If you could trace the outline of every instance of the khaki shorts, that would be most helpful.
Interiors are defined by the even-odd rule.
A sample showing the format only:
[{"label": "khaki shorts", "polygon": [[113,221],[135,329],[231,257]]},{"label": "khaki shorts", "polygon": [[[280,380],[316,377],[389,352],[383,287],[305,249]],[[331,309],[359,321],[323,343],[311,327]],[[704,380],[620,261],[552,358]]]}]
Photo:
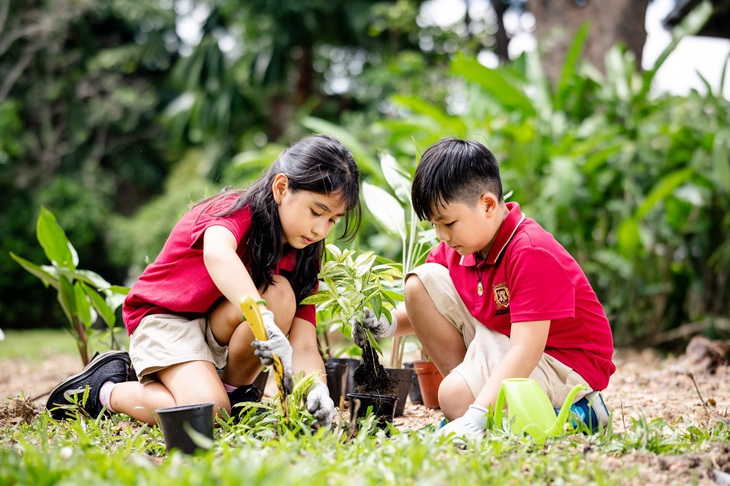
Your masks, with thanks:
[{"label": "khaki shorts", "polygon": [[[475,398],[487,382],[487,380],[500,364],[510,347],[509,337],[490,329],[482,324],[470,313],[461,299],[446,268],[439,264],[427,263],[416,268],[409,273],[418,276],[441,315],[449,321],[462,334],[467,350],[463,362],[451,371],[464,378]],[[582,384],[586,387],[577,395],[576,400],[593,391],[582,376],[555,358],[543,353],[542,357],[530,377],[538,382],[545,391],[554,407],[562,407],[565,398],[575,385]]]},{"label": "khaki shorts", "polygon": [[217,343],[208,324],[206,316],[191,320],[180,316],[165,314],[155,314],[144,317],[130,337],[130,348],[129,352],[131,360],[140,382],[144,384],[156,380],[156,372],[176,364],[193,361],[207,361],[212,363],[218,368],[224,368],[227,362],[228,348]]}]

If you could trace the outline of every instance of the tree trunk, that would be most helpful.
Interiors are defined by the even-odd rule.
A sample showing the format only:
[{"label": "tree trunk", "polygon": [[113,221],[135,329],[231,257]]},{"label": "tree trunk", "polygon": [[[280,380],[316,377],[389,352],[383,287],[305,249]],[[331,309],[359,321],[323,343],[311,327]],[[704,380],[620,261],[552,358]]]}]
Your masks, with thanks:
[{"label": "tree trunk", "polygon": [[535,15],[536,35],[544,69],[549,78],[553,80],[558,78],[562,69],[566,52],[573,41],[576,33],[583,23],[590,22],[591,26],[583,51],[583,59],[587,61],[603,72],[604,68],[604,57],[609,48],[617,42],[623,42],[629,51],[635,54],[638,66],[641,66],[642,51],[646,39],[645,18],[649,0],[529,0],[525,6]]},{"label": "tree trunk", "polygon": [[314,70],[313,66],[314,50],[313,46],[310,44],[301,46],[301,54],[296,64],[296,77],[294,95],[294,101],[297,107],[303,106],[310,98],[314,92]]},{"label": "tree trunk", "polygon": [[491,4],[497,18],[497,31],[495,35],[496,39],[496,53],[501,63],[507,63],[509,60],[509,53],[508,49],[509,43],[509,38],[506,32],[504,21],[504,16],[506,9],[505,3],[501,0],[491,0]]},{"label": "tree trunk", "polygon": [[274,91],[269,97],[269,108],[266,134],[269,141],[276,141],[283,135],[293,118],[293,110],[290,102],[286,94],[279,91]]}]

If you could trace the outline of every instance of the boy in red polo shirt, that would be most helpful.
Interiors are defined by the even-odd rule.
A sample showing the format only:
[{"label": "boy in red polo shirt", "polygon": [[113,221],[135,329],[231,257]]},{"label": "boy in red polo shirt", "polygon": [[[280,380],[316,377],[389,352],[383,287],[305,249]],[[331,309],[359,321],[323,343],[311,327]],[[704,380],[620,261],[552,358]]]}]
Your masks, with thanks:
[{"label": "boy in red polo shirt", "polygon": [[612,362],[613,344],[611,329],[603,309],[583,271],[567,251],[533,219],[525,217],[517,203],[504,201],[497,161],[491,152],[480,143],[453,139],[442,139],[426,151],[415,173],[412,190],[413,207],[420,218],[432,222],[441,242],[428,256],[427,262],[407,275],[404,309],[399,307],[392,324],[383,316],[378,320],[369,311],[364,322],[353,326],[353,336],[357,342],[363,339],[362,328],[369,328],[377,338],[414,332],[444,377],[439,392],[440,407],[450,422],[439,430],[442,435],[463,438],[479,437],[484,431],[489,406],[494,407],[502,379],[528,377],[535,379],[546,392],[554,407],[560,407],[569,391],[578,383],[586,386],[572,407],[593,430],[608,423],[608,412],[599,391],[605,388],[615,368]]}]

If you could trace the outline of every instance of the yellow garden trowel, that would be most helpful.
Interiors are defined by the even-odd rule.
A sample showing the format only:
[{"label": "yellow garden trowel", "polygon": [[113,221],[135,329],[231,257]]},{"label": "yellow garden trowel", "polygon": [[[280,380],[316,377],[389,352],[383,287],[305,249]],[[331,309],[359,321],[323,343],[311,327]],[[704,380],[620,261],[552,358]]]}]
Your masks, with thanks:
[{"label": "yellow garden trowel", "polygon": [[[261,341],[267,341],[268,338],[261,313],[255,300],[249,296],[241,297],[239,304],[244,318],[248,323],[251,328],[255,338]],[[273,357],[273,368],[282,408],[286,422],[288,423],[289,417],[287,394],[284,384],[284,370],[283,365],[279,356],[274,354]]]}]

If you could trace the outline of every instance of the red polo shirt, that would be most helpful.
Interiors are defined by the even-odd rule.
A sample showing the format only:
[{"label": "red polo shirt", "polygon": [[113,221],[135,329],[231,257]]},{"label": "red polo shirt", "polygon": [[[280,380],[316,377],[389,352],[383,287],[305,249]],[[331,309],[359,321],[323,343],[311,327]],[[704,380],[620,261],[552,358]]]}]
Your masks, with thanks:
[{"label": "red polo shirt", "polygon": [[596,390],[604,390],[616,367],[612,364],[613,344],[611,329],[603,308],[580,266],[558,242],[533,219],[525,218],[517,203],[511,202],[507,204],[509,213],[499,230],[494,243],[485,261],[478,263],[482,273],[483,296],[478,295],[478,275],[475,255],[462,256],[442,242],[430,252],[427,261],[446,266],[458,292],[469,311],[484,325],[510,337],[512,323],[546,320],[551,321],[545,352],[576,371]]},{"label": "red polo shirt", "polygon": [[[224,226],[232,232],[238,243],[237,252],[248,270],[249,266],[244,250],[251,221],[251,210],[246,207],[226,217],[215,217],[210,215],[231,202],[232,198],[221,201],[218,206],[201,215],[201,208],[192,209],[176,224],[156,260],[147,267],[131,289],[123,304],[123,318],[129,334],[133,333],[143,317],[150,314],[170,314],[181,315],[192,319],[206,314],[217,300],[223,296],[210,277],[203,260],[203,234],[209,226]],[[275,267],[274,274],[280,274],[289,279],[296,266],[297,251],[293,250],[285,253]],[[314,305],[298,306],[296,316],[316,324],[316,311]]]}]

